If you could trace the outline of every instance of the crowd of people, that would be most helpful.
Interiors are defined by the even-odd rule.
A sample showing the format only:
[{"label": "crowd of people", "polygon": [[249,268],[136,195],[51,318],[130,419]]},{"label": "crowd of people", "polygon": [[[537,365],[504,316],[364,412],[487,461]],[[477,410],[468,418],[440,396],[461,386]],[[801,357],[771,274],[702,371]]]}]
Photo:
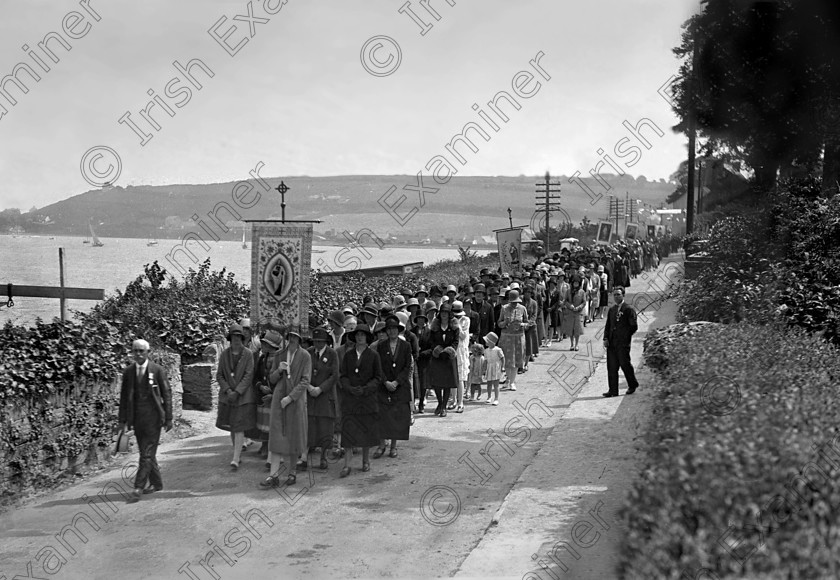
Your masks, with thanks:
[{"label": "crowd of people", "polygon": [[[408,440],[417,414],[424,414],[428,403],[435,402],[434,415],[444,419],[450,411],[462,413],[467,402],[499,406],[502,391],[517,391],[517,380],[544,349],[556,344],[577,351],[585,326],[605,316],[611,291],[620,305],[625,290],[640,273],[659,265],[660,255],[679,246],[633,241],[598,247],[572,247],[539,259],[516,274],[485,269],[462,283],[420,285],[387,297],[364,296],[330,312],[324,325],[310,324],[311,332],[281,325],[276,319],[264,318],[255,330],[247,318],[229,327],[228,344],[219,357],[217,376],[219,387],[217,427],[230,432],[232,449],[231,469],[239,470],[242,452],[255,441],[270,473],[259,485],[265,489],[296,484],[297,471],[309,469],[311,453],[316,452],[320,469],[328,469],[327,454],[344,459],[341,478],[352,474],[352,456],[361,454],[361,471],[369,471],[371,457],[398,457],[398,442]],[[613,360],[616,376],[605,396],[615,396],[619,363],[634,391],[637,383],[624,367],[629,364],[629,337],[635,330],[635,313],[627,307],[633,323],[626,336],[626,351]],[[156,474],[147,489],[145,479],[137,487],[148,494],[162,486],[155,462],[148,470]],[[615,327],[623,310],[606,324]],[[288,471],[284,483],[278,474]]]}]

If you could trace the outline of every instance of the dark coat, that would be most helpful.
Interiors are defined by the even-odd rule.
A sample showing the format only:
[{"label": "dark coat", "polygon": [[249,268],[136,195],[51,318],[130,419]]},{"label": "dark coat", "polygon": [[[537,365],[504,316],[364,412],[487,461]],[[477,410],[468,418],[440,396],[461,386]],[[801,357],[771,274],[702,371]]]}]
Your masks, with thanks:
[{"label": "dark coat", "polygon": [[252,387],[252,380],[254,369],[254,359],[253,354],[248,348],[244,347],[235,369],[233,363],[233,355],[230,347],[224,349],[220,357],[217,372],[216,379],[219,385],[219,403],[229,403],[227,389],[234,389],[238,394],[236,406],[258,403],[256,392]]},{"label": "dark coat", "polygon": [[312,362],[312,372],[310,384],[315,387],[320,387],[323,393],[315,397],[308,393],[307,409],[308,415],[335,418],[335,402],[336,390],[339,379],[339,364],[338,355],[335,350],[327,346],[322,355],[318,356],[318,352],[314,346],[308,349]]},{"label": "dark coat", "polygon": [[[624,301],[621,305],[614,305],[609,309],[606,322],[604,336],[609,342],[608,347],[630,347],[632,335],[638,330],[637,317],[635,309]],[[620,308],[621,316],[617,321],[617,314]]]},{"label": "dark coat", "polygon": [[[376,348],[379,356],[383,374],[379,392],[379,405],[402,402],[408,402],[412,401],[411,376],[411,366],[412,362],[411,349],[408,343],[401,339],[397,339],[396,353],[391,353],[389,340],[380,341]],[[384,381],[398,381],[398,388],[392,392],[387,389]]]},{"label": "dark coat", "polygon": [[341,411],[343,416],[354,415],[374,414],[378,412],[377,394],[380,386],[382,374],[381,364],[378,354],[368,346],[358,358],[356,348],[348,349],[345,353],[340,368]]},{"label": "dark coat", "polygon": [[160,424],[164,425],[172,421],[172,405],[171,392],[165,370],[160,366],[149,360],[141,385],[137,386],[137,366],[134,362],[123,371],[120,395],[119,422],[126,424],[126,428],[130,430],[134,428],[135,424],[134,393],[136,388],[151,388],[151,392],[160,417]]},{"label": "dark coat", "polygon": [[[458,380],[456,364],[457,354],[448,354],[440,351],[439,357],[435,357],[433,352],[429,365],[429,381],[431,388],[457,388]],[[435,319],[430,334],[432,350],[439,346],[445,349],[451,347],[452,350],[457,351],[460,331],[457,327],[451,325],[442,330],[439,321]]]}]

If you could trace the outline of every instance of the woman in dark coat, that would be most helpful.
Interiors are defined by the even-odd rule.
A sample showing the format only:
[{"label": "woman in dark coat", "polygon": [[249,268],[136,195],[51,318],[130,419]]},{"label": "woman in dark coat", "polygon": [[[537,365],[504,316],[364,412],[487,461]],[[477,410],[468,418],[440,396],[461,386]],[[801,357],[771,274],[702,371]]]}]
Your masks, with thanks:
[{"label": "woman in dark coat", "polygon": [[[336,389],[339,379],[339,363],[338,356],[335,350],[328,346],[328,332],[323,328],[315,328],[312,332],[313,346],[308,349],[312,362],[312,374],[307,397],[308,429],[308,443],[310,451],[317,447],[321,447],[320,469],[327,469],[326,452],[330,448],[335,428],[335,397]],[[298,464],[301,469],[307,469],[307,459]]]},{"label": "woman in dark coat", "polygon": [[216,379],[219,385],[218,408],[216,427],[230,432],[233,446],[233,457],[230,463],[232,470],[239,469],[241,453],[245,438],[245,431],[256,427],[256,416],[257,396],[252,387],[252,379],[254,364],[252,352],[244,345],[245,336],[241,325],[235,324],[230,327],[227,339],[231,344],[220,355]]},{"label": "woman in dark coat", "polygon": [[351,473],[350,462],[353,447],[361,447],[363,452],[362,463],[362,471],[369,471],[369,448],[379,445],[378,392],[381,383],[382,371],[378,354],[368,346],[373,340],[373,336],[368,326],[360,323],[352,333],[354,342],[354,348],[348,348],[341,362],[340,369],[340,379],[342,422],[341,440],[345,450],[345,465],[339,474],[344,478]]},{"label": "woman in dark coat", "polygon": [[[267,427],[270,420],[270,396],[273,390],[269,383],[269,376],[275,354],[284,347],[284,339],[280,333],[273,330],[268,330],[260,341],[260,354],[255,362],[252,383],[252,387],[257,398],[257,425],[254,429],[250,429],[245,432],[245,436],[255,441],[261,441],[262,443],[259,453],[261,457],[267,458],[268,448],[268,431]],[[266,419],[263,424],[265,430],[261,430],[261,415]]]},{"label": "woman in dark coat", "polygon": [[430,386],[434,389],[438,402],[435,414],[443,417],[447,415],[446,404],[450,396],[451,389],[457,388],[458,378],[456,366],[456,357],[460,331],[456,323],[451,322],[451,304],[443,303],[439,309],[438,317],[432,324],[430,334],[432,350],[428,373]]},{"label": "woman in dark coat", "polygon": [[385,440],[390,439],[391,443],[389,456],[393,458],[397,457],[397,440],[408,440],[412,413],[411,412],[412,391],[411,387],[412,365],[411,348],[406,340],[400,338],[399,333],[405,330],[405,326],[396,315],[391,315],[385,320],[387,339],[378,343],[376,349],[382,366],[383,378],[378,394],[380,441],[379,447],[373,456],[375,460],[385,453]]},{"label": "woman in dark coat", "polygon": [[414,320],[416,325],[413,331],[418,339],[418,355],[417,359],[418,379],[418,403],[417,414],[423,414],[425,405],[427,388],[429,388],[428,377],[428,369],[433,347],[431,340],[430,328],[427,326],[428,318],[426,314],[418,313]]}]

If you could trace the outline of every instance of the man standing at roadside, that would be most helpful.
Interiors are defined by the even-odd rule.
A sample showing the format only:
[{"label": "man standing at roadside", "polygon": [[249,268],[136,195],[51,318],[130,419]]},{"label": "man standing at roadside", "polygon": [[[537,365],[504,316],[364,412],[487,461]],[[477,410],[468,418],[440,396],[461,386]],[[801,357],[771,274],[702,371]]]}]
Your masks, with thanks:
[{"label": "man standing at roadside", "polygon": [[633,394],[638,386],[630,356],[632,335],[638,330],[636,309],[624,302],[625,292],[623,286],[615,286],[613,290],[613,296],[615,304],[608,312],[604,335],[604,346],[607,352],[608,392],[603,393],[603,397],[611,397],[618,396],[618,370],[620,366],[628,385],[627,394]]},{"label": "man standing at roadside", "polygon": [[120,397],[119,420],[121,430],[134,430],[140,454],[139,465],[136,475],[134,489],[127,502],[133,503],[139,500],[142,493],[151,493],[164,489],[156,455],[162,426],[168,433],[172,428],[172,405],[171,394],[165,370],[160,366],[148,359],[150,347],[146,340],[134,340],[132,347],[132,354],[135,362],[127,367],[123,372]]}]

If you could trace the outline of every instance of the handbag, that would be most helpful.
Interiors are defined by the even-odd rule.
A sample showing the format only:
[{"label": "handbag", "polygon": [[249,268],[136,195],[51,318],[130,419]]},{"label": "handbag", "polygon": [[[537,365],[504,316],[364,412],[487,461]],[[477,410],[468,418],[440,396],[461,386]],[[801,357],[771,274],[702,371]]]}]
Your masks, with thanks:
[{"label": "handbag", "polygon": [[271,413],[271,406],[270,405],[261,405],[257,407],[256,414],[256,427],[260,432],[269,433],[270,429]]},{"label": "handbag", "polygon": [[131,441],[131,436],[134,431],[127,431],[121,428],[117,435],[114,448],[113,449],[113,455],[122,454],[126,454],[130,452],[132,444]]}]

